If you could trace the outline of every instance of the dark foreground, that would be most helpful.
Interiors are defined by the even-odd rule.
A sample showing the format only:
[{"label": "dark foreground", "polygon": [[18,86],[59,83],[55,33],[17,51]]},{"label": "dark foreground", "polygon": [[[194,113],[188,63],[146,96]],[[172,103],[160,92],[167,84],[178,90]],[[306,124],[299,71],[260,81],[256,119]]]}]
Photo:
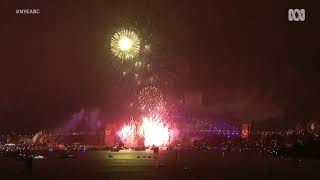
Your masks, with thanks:
[{"label": "dark foreground", "polygon": [[224,157],[222,153],[208,152],[161,152],[158,158],[155,158],[152,152],[126,151],[117,152],[103,151],[80,153],[76,159],[65,159],[49,158],[41,160],[33,160],[32,175],[23,174],[24,162],[13,159],[4,158],[0,159],[0,167],[1,179],[61,179],[90,179],[117,180],[128,179],[132,180],[137,179],[149,179],[153,180],[158,179],[233,179],[293,179],[320,179],[320,160],[304,159],[300,160],[294,159],[280,159],[260,157],[253,154],[245,153],[225,153]]}]

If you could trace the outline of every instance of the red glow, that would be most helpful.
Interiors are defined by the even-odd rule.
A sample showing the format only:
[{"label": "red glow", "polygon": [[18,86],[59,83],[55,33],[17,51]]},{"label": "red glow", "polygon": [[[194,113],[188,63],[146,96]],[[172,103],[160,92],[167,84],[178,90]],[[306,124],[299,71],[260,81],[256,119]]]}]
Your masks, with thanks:
[{"label": "red glow", "polygon": [[138,138],[143,139],[145,147],[149,147],[154,145],[161,147],[165,147],[173,141],[174,135],[172,127],[169,123],[165,121],[159,116],[153,116],[151,117],[143,117],[141,122],[137,124],[136,124],[132,122],[128,124],[126,124],[119,130],[117,134],[118,134],[122,142],[128,147],[133,147],[137,146]]}]

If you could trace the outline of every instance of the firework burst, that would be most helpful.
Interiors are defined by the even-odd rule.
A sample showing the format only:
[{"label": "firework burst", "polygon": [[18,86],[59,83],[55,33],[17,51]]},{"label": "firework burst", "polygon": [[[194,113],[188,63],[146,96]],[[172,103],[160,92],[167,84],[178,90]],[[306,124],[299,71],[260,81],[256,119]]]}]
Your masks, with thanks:
[{"label": "firework burst", "polygon": [[128,147],[133,147],[135,144],[136,143],[137,127],[133,122],[128,123],[130,124],[125,124],[117,133],[123,143]]},{"label": "firework burst", "polygon": [[119,32],[115,33],[111,40],[111,50],[114,55],[122,60],[128,60],[133,59],[138,56],[138,55],[140,51],[140,40],[138,36],[134,31],[128,30],[120,30]]},{"label": "firework burst", "polygon": [[137,147],[140,143],[140,142],[144,144],[145,147],[150,147],[154,145],[160,147],[165,147],[171,143],[175,137],[176,135],[175,130],[172,125],[172,124],[166,121],[160,116],[149,116],[145,117],[142,117],[142,121],[135,123],[132,122],[128,124],[125,124],[117,133],[121,140],[127,148],[128,147]]},{"label": "firework burst", "polygon": [[163,108],[164,106],[164,99],[162,94],[160,90],[157,88],[153,86],[148,86],[146,87],[140,91],[138,99],[141,106],[143,110],[148,110],[149,112],[153,111],[157,111]]},{"label": "firework burst", "polygon": [[147,147],[153,146],[153,145],[161,147],[165,147],[166,146],[173,140],[174,136],[174,135],[173,131],[169,125],[169,124],[162,120],[163,119],[159,116],[154,116],[156,117],[143,117],[142,122],[142,124],[139,129],[139,134],[144,137],[144,145]]}]

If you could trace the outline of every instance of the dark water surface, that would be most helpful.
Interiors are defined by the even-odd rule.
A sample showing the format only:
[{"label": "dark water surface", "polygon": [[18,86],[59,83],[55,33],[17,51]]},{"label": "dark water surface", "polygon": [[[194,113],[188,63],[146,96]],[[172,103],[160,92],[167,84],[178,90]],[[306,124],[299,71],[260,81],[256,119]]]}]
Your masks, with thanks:
[{"label": "dark water surface", "polygon": [[152,152],[146,151],[122,151],[118,152],[102,151],[79,153],[77,159],[59,159],[55,157],[50,157],[43,160],[33,160],[32,175],[27,175],[23,170],[26,163],[10,158],[0,158],[0,179],[58,179],[90,179],[117,180],[128,179],[132,180],[149,179],[153,180],[160,179],[181,179],[185,180],[190,179],[256,179],[320,179],[320,160],[304,159],[299,161],[296,159],[281,159],[261,157],[248,153],[226,153],[222,157],[222,153],[212,152],[161,152],[156,159]]}]

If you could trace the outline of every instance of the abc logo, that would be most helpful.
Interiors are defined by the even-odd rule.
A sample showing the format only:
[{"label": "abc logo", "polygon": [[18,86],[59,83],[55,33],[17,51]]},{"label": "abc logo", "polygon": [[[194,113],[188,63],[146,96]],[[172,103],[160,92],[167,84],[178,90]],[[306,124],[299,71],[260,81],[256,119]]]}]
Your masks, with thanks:
[{"label": "abc logo", "polygon": [[288,20],[291,21],[305,21],[305,9],[289,9],[288,12]]}]

